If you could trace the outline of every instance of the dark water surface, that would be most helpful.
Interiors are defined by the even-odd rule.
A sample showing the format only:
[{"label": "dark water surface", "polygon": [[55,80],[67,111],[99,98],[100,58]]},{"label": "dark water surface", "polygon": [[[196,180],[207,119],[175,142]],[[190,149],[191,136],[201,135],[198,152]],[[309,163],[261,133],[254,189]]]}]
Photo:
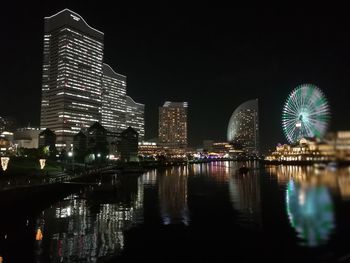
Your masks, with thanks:
[{"label": "dark water surface", "polygon": [[0,219],[0,254],[4,262],[151,262],[188,261],[277,262],[350,262],[350,167],[323,168],[292,166],[260,166],[255,163],[248,164],[252,169],[246,174],[240,174],[236,171],[240,164],[233,162],[215,162],[208,164],[196,164],[159,170],[152,170],[138,177],[119,181],[119,175],[102,178],[100,186],[84,186],[70,193],[60,200],[50,200],[50,196],[43,196],[44,209],[40,201],[27,211],[21,208],[11,209],[2,209]]}]

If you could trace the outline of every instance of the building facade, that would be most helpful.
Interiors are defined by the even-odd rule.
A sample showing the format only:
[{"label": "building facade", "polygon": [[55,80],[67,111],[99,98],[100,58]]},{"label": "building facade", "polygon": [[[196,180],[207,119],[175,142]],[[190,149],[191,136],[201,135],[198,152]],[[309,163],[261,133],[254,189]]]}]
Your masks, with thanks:
[{"label": "building facade", "polygon": [[236,145],[242,149],[246,154],[251,155],[259,155],[259,118],[258,103],[258,99],[246,101],[235,109],[229,121],[227,132],[227,141]]},{"label": "building facade", "polygon": [[162,146],[172,148],[187,148],[187,116],[188,102],[172,102],[166,101],[163,106],[159,108],[159,142]]},{"label": "building facade", "polygon": [[121,133],[120,132],[126,129],[126,76],[117,73],[108,65],[104,63],[103,66],[102,89],[102,126],[105,127],[108,131]]},{"label": "building facade", "polygon": [[131,127],[137,131],[138,135],[139,141],[143,141],[144,139],[145,133],[145,129],[144,114],[145,106],[146,105],[135,102],[131,97],[127,96],[126,97],[126,127]]},{"label": "building facade", "polygon": [[138,161],[138,133],[136,130],[129,126],[126,130],[122,131],[121,135],[121,139],[118,146],[120,153],[120,160],[123,162],[133,162]]},{"label": "building facade", "polygon": [[16,130],[14,133],[14,144],[15,144],[17,148],[38,148],[39,146],[39,135],[43,130],[39,128],[25,127],[26,128],[21,128]]},{"label": "building facade", "polygon": [[81,128],[87,128],[93,123],[101,120],[101,84],[104,41],[104,34],[88,25],[82,17],[68,9],[65,9],[52,16],[45,18],[42,84],[41,121],[41,128],[48,128],[55,132],[57,136],[57,146],[62,147],[70,146],[73,140],[73,135],[79,132]]}]

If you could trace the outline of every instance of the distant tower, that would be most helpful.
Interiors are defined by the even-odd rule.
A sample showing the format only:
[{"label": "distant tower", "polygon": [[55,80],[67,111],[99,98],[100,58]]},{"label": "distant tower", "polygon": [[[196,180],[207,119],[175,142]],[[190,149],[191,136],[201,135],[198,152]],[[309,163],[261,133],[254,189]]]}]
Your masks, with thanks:
[{"label": "distant tower", "polygon": [[117,73],[108,65],[104,63],[103,66],[102,89],[102,126],[108,130],[108,131],[117,132],[119,133],[127,128],[126,123],[126,76]]},{"label": "distant tower", "polygon": [[136,130],[137,134],[138,132],[138,137],[139,141],[143,141],[144,140],[145,132],[145,126],[144,115],[145,105],[140,103],[135,102],[131,97],[127,96],[126,97],[126,127],[131,127]]},{"label": "distant tower", "polygon": [[187,148],[187,116],[188,102],[172,102],[166,101],[163,106],[159,108],[159,143],[166,147],[175,148]]},{"label": "distant tower", "polygon": [[245,152],[250,155],[259,155],[259,120],[258,103],[258,99],[246,101],[235,109],[229,121],[227,132],[227,140],[232,143],[240,145]]},{"label": "distant tower", "polygon": [[41,117],[41,127],[50,129],[56,133],[57,137],[57,143],[59,147],[69,147],[73,140],[73,135],[78,133],[80,129],[89,127],[92,123],[101,121],[101,90],[102,68],[104,41],[104,34],[101,32],[89,26],[81,16],[67,9],[65,9],[50,17],[45,17],[43,61]]}]

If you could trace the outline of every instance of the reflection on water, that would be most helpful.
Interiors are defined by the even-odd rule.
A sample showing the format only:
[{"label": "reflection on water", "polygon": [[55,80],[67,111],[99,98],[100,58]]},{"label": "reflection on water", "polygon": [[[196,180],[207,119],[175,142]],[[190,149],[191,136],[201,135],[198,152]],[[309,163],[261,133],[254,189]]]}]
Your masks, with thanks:
[{"label": "reflection on water", "polygon": [[[289,253],[302,262],[307,256],[304,252],[310,251],[336,253],[335,247],[347,252],[349,242],[350,168],[330,168],[291,166],[260,166],[254,163],[245,163],[250,172],[243,174],[237,172],[242,163],[232,162],[214,162],[153,170],[133,179],[128,176],[114,186],[107,183],[98,187],[80,187],[81,191],[62,200],[53,199],[50,207],[42,211],[42,205],[35,213],[22,215],[15,223],[11,221],[17,218],[16,214],[4,213],[0,219],[8,217],[0,226],[0,262],[26,262],[13,260],[18,250],[16,246],[27,249],[24,257],[35,255],[35,262],[115,262],[120,258],[130,262],[133,257],[146,261],[180,255],[181,261],[188,252],[193,256],[206,259],[209,252],[215,259],[217,255],[232,256],[232,248],[235,248],[234,261],[238,261],[238,253],[245,258],[247,254],[260,255],[264,254],[265,258],[284,259],[286,247]],[[31,257],[27,262],[34,262]]]},{"label": "reflection on water", "polygon": [[189,216],[189,212],[187,202],[187,188],[188,172],[187,167],[173,167],[173,168],[166,170],[159,176],[158,181],[158,190],[160,206],[160,211],[163,224],[167,225],[177,223],[183,223],[184,225],[188,225],[190,220]]},{"label": "reflection on water", "polygon": [[335,196],[339,196],[344,200],[350,200],[350,170],[342,167],[338,168],[331,167],[293,166],[272,166],[268,169],[271,174],[276,175],[279,184],[286,185],[286,204],[287,212],[291,225],[298,232],[298,237],[302,239],[301,245],[312,246],[326,245],[335,229],[336,224],[335,221],[334,202],[331,193]]},{"label": "reflection on water", "polygon": [[288,183],[291,178],[296,182],[301,182],[316,185],[322,185],[328,188],[333,194],[340,195],[343,200],[350,200],[350,168],[342,167],[335,169],[331,167],[322,168],[322,169],[316,167],[308,166],[287,166],[281,165],[279,166],[269,166],[267,169],[269,173],[276,176],[279,184],[284,185]]},{"label": "reflection on water", "polygon": [[158,171],[155,169],[156,170],[152,170],[147,172],[142,175],[142,179],[143,183],[145,186],[145,187],[149,186],[153,186],[157,184],[156,183]]},{"label": "reflection on water", "polygon": [[255,169],[246,174],[235,174],[231,175],[229,182],[229,187],[230,199],[233,205],[234,209],[238,210],[240,215],[239,224],[251,227],[257,226],[261,226],[261,193],[260,176]]},{"label": "reflection on water", "polygon": [[334,212],[333,203],[329,191],[326,186],[320,185],[314,185],[305,183],[295,182],[291,179],[288,184],[286,194],[286,203],[287,211],[291,225],[297,232],[299,237],[303,240],[302,244],[309,246],[318,246],[326,243],[328,240],[335,226],[334,217]]},{"label": "reflection on water", "polygon": [[138,191],[131,203],[126,204],[121,202],[115,203],[96,203],[76,195],[71,195],[60,202],[43,211],[41,216],[37,220],[37,230],[35,235],[36,243],[36,258],[37,262],[52,262],[93,262],[113,256],[117,255],[124,249],[124,236],[123,232],[135,222],[142,215],[143,195],[143,189],[142,180],[138,179]]}]

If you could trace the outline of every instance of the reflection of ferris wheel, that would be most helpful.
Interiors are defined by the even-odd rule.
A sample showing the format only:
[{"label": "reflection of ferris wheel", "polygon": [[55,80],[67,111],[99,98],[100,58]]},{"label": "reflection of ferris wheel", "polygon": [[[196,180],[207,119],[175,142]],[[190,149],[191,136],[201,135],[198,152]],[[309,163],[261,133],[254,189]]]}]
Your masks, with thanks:
[{"label": "reflection of ferris wheel", "polygon": [[284,132],[289,142],[294,143],[304,137],[315,137],[319,138],[323,136],[327,129],[330,116],[328,103],[327,100],[320,89],[314,85],[310,84],[302,84],[294,89],[290,94],[283,108],[282,123]]}]

